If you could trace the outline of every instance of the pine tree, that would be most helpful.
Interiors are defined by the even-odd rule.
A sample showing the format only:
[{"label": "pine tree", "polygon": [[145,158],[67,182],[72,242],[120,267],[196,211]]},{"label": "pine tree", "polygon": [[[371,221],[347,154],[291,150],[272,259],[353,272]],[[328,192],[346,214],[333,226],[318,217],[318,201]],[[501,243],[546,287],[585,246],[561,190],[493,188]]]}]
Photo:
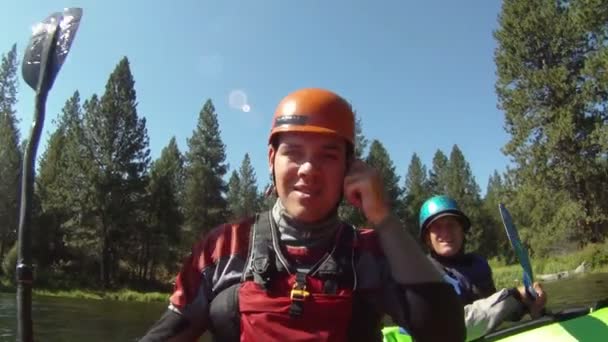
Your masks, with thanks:
[{"label": "pine tree", "polygon": [[377,169],[384,183],[389,206],[393,212],[400,214],[401,209],[400,204],[402,190],[399,186],[400,177],[396,174],[396,169],[387,151],[380,141],[375,139],[371,142],[369,153],[366,159],[367,164]]},{"label": "pine tree", "polygon": [[228,188],[226,197],[227,201],[228,210],[230,213],[230,220],[238,220],[242,211],[242,207],[241,184],[239,174],[235,169],[231,174],[228,183]]},{"label": "pine tree", "polygon": [[34,231],[34,247],[38,264],[51,263],[65,254],[64,245],[66,223],[78,214],[75,209],[80,201],[80,192],[81,188],[78,182],[83,176],[78,164],[73,161],[81,159],[80,141],[81,123],[82,118],[79,92],[75,91],[72,97],[67,100],[59,117],[56,121],[57,127],[48,140],[46,151],[42,154],[39,166],[39,172],[37,180],[37,193],[40,198],[43,215],[42,219],[45,225]]},{"label": "pine tree", "polygon": [[369,144],[368,140],[365,136],[363,132],[362,124],[362,120],[360,116],[355,113],[355,157],[358,159],[363,159],[364,154]]},{"label": "pine tree", "polygon": [[253,169],[249,155],[246,153],[240,167],[238,173],[235,169],[232,173],[228,183],[227,201],[232,220],[237,220],[252,216],[260,210],[263,202],[257,188],[257,183],[254,169]]},{"label": "pine tree", "polygon": [[15,106],[17,102],[17,61],[16,44],[11,49],[7,54],[3,54],[0,69],[0,195],[0,260],[16,240],[16,233],[18,226],[18,212],[20,196],[20,175],[22,155],[19,143],[19,131],[17,126],[18,122],[15,115]]},{"label": "pine tree", "polygon": [[150,169],[150,180],[147,187],[148,201],[147,211],[148,217],[145,228],[141,237],[141,250],[138,256],[138,279],[143,280],[154,280],[158,266],[164,266],[167,272],[173,272],[173,262],[177,259],[182,225],[184,220],[180,207],[178,198],[183,176],[183,158],[178,148],[175,137],[172,137],[169,143],[161,152],[160,158],[153,162]]},{"label": "pine tree", "polygon": [[225,221],[227,214],[227,203],[225,197],[227,186],[223,178],[227,172],[228,166],[225,161],[226,157],[225,148],[220,135],[221,133],[214,106],[211,100],[207,100],[200,112],[197,126],[188,142],[189,150],[186,152],[184,202],[186,228],[191,232],[192,238],[201,233],[209,230]]},{"label": "pine tree", "polygon": [[499,203],[507,204],[508,196],[506,186],[503,182],[501,175],[496,170],[489,178],[486,194],[483,200],[483,206],[487,216],[487,230],[488,242],[492,244],[494,252],[489,255],[495,255],[509,263],[511,263],[515,261],[513,252],[503,227],[502,222],[498,208]]},{"label": "pine tree", "polygon": [[446,194],[448,190],[447,189],[447,182],[445,174],[446,174],[448,166],[448,159],[446,155],[441,150],[437,150],[433,158],[431,171],[429,173],[429,186],[432,194],[437,195]]},{"label": "pine tree", "polygon": [[241,218],[254,215],[259,210],[259,206],[258,197],[259,199],[256,176],[248,153],[246,153],[242,162],[239,172],[240,185],[242,201],[243,206],[240,215]]},{"label": "pine tree", "polygon": [[524,235],[539,237],[534,245],[535,250],[566,249],[573,241],[580,245],[602,239],[608,232],[608,195],[605,190],[608,180],[606,156],[608,149],[608,114],[606,107],[608,84],[605,71],[608,52],[606,26],[608,15],[604,1],[596,0],[535,1],[509,0],[503,2],[495,37],[498,43],[495,55],[498,77],[496,87],[500,107],[505,113],[505,127],[511,138],[503,150],[513,160],[514,166],[512,170],[517,186],[514,207],[522,209],[515,214],[523,224]]},{"label": "pine tree", "polygon": [[85,105],[83,144],[87,147],[88,157],[93,163],[91,168],[87,172],[90,202],[86,211],[92,215],[87,218],[91,232],[73,237],[95,247],[96,255],[99,259],[101,280],[105,286],[109,286],[113,277],[118,273],[118,262],[134,249],[133,242],[129,237],[136,235],[145,218],[144,198],[149,164],[149,144],[145,118],[140,118],[137,111],[135,84],[128,60],[125,56],[118,64],[110,76],[103,95],[99,101],[94,96]]},{"label": "pine tree", "polygon": [[466,160],[462,152],[457,145],[454,145],[451,152],[447,170],[445,177],[448,195],[456,200],[461,208],[471,220],[472,226],[467,236],[467,249],[485,254],[493,250],[485,243],[487,240],[486,232],[488,228],[486,227],[487,221],[482,208],[482,203],[480,193],[480,189],[473,175],[469,164]]},{"label": "pine tree", "polygon": [[430,196],[430,190],[426,167],[422,163],[420,159],[416,153],[414,153],[411,160],[405,180],[404,192],[405,194],[403,202],[404,210],[404,219],[409,230],[417,237],[419,230],[419,221],[418,223],[419,212],[422,205]]},{"label": "pine tree", "polygon": [[[342,200],[338,210],[339,215],[342,220],[357,227],[359,227],[366,223],[365,217],[361,210],[349,204],[346,200]],[[362,122],[361,117],[355,113],[355,153],[354,157],[361,160],[364,159],[364,154],[369,142],[363,133]]]}]

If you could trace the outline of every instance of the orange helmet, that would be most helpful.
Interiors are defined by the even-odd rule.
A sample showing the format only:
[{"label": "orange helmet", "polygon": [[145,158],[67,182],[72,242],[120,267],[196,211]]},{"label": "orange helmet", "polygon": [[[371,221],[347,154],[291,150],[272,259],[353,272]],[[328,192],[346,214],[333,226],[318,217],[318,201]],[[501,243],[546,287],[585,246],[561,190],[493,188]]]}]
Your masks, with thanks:
[{"label": "orange helmet", "polygon": [[274,114],[272,127],[269,138],[269,142],[271,143],[276,134],[283,132],[311,132],[332,134],[344,138],[352,145],[354,145],[355,128],[354,119],[354,114],[351,106],[345,99],[333,92],[324,89],[314,88],[305,88],[293,92],[281,100]]}]

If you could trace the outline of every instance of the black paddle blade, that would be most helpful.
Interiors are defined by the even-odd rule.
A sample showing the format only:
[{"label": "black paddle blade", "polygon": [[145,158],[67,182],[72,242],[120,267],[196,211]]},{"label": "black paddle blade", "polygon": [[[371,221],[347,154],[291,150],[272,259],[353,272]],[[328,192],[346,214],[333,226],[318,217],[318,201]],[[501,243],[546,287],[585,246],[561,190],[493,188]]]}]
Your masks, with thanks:
[{"label": "black paddle blade", "polygon": [[[22,67],[22,74],[24,79],[29,86],[36,91],[42,88],[50,89],[57,75],[67,56],[79,26],[82,15],[82,8],[69,8],[61,12],[57,12],[52,14],[42,21],[36,24],[33,29],[33,34],[25,51]],[[40,65],[46,61],[47,74],[46,84],[40,84],[43,79],[40,74],[41,70],[45,70]]]}]

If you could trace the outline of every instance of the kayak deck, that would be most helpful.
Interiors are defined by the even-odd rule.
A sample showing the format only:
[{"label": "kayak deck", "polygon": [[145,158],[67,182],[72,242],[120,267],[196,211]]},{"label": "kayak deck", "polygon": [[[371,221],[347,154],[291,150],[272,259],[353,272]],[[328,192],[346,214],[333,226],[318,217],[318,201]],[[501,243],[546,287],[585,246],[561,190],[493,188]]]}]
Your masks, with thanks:
[{"label": "kayak deck", "polygon": [[604,308],[585,315],[568,320],[555,322],[505,337],[499,337],[499,332],[495,338],[490,338],[484,340],[488,341],[514,342],[533,341],[552,341],[559,342],[582,341],[608,341],[608,308]]},{"label": "kayak deck", "polygon": [[[587,314],[580,315],[580,309],[577,315],[572,318],[563,320],[555,321],[551,316],[547,316],[540,319],[524,323],[520,325],[495,332],[478,341],[523,342],[538,342],[542,341],[563,342],[583,341],[596,342],[604,342],[608,341],[608,307],[604,307]],[[399,327],[392,326],[383,328],[384,342],[408,342],[412,341],[412,337],[399,331]],[[564,319],[568,313],[564,313],[562,317]],[[572,315],[575,315],[576,311],[572,311]]]}]

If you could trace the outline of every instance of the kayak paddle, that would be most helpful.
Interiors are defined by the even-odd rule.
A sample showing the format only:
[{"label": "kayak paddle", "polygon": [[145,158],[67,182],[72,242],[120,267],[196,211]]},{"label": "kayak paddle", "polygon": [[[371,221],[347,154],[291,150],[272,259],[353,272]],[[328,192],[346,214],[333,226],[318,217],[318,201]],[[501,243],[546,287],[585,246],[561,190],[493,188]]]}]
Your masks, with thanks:
[{"label": "kayak paddle", "polygon": [[31,262],[31,215],[36,153],[44,121],[47,96],[60,69],[66,58],[79,25],[83,10],[79,8],[70,8],[60,12],[54,13],[33,27],[33,33],[25,52],[22,65],[22,74],[25,81],[35,92],[35,107],[34,120],[22,164],[21,198],[19,218],[18,237],[18,258],[16,268],[17,291],[18,341],[33,341],[33,334],[31,310],[31,295],[33,279],[33,268]]},{"label": "kayak paddle", "polygon": [[533,274],[529,256],[526,249],[522,244],[517,230],[514,224],[511,216],[509,212],[503,204],[499,202],[499,209],[503,224],[507,235],[519,262],[523,270],[523,282],[526,290],[534,299],[538,296],[532,285],[533,283]]}]

